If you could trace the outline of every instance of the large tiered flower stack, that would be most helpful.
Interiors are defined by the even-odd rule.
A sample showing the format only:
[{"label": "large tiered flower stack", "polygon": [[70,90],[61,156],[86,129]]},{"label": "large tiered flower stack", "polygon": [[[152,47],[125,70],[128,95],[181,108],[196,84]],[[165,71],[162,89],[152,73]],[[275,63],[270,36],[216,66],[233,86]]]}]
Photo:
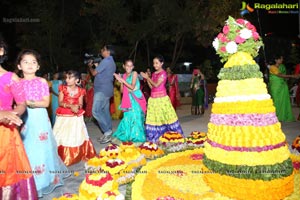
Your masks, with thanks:
[{"label": "large tiered flower stack", "polygon": [[215,191],[232,198],[239,199],[279,200],[293,193],[294,181],[293,167],[285,137],[281,129],[281,125],[276,116],[274,106],[262,77],[259,67],[253,59],[258,53],[259,48],[263,45],[255,27],[249,22],[243,19],[236,19],[229,17],[222,31],[212,43],[222,61],[227,61],[218,76],[220,80],[217,87],[216,97],[212,106],[212,113],[208,127],[207,140],[205,144],[203,162],[205,166],[205,173],[204,178],[208,185]]}]

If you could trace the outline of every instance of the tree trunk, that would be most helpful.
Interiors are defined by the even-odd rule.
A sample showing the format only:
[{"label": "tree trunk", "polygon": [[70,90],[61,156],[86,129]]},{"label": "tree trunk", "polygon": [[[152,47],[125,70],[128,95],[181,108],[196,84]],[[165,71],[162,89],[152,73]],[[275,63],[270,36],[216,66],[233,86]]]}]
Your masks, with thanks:
[{"label": "tree trunk", "polygon": [[176,37],[176,40],[173,52],[172,60],[170,66],[168,67],[174,68],[175,65],[181,54],[183,48],[184,40],[184,36],[180,34],[179,33]]},{"label": "tree trunk", "polygon": [[129,56],[130,59],[134,53],[134,55],[133,61],[135,62],[136,53],[139,42],[140,41],[136,41],[135,45],[132,51]]},{"label": "tree trunk", "polygon": [[147,67],[150,67],[151,66],[150,59],[150,55],[149,44],[148,40],[146,40],[146,44],[147,54],[147,65],[148,63]]}]

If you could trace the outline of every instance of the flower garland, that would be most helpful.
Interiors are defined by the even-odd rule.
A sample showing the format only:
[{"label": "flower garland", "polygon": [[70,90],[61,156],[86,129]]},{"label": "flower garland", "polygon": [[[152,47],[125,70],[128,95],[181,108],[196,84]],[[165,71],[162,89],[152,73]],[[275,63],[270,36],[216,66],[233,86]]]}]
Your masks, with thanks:
[{"label": "flower garland", "polygon": [[237,52],[245,52],[249,53],[253,57],[257,57],[259,49],[263,44],[261,38],[257,32],[255,26],[248,21],[243,19],[234,19],[230,15],[221,33],[220,32],[213,42],[213,46],[218,54],[221,58],[221,62],[227,61],[229,57],[233,54]]}]

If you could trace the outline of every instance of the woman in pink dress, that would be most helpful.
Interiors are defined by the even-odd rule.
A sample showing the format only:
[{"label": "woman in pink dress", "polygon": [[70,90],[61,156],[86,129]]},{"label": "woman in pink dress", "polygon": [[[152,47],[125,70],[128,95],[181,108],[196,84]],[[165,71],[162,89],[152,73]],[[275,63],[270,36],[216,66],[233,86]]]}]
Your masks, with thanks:
[{"label": "woman in pink dress", "polygon": [[[37,194],[36,187],[29,161],[27,156],[19,133],[17,127],[21,125],[22,121],[19,117],[26,109],[24,92],[22,87],[16,74],[7,71],[3,69],[0,62],[0,133],[1,137],[0,148],[0,199],[17,199],[36,200],[38,199]],[[0,60],[1,60],[5,50],[2,41],[0,41]],[[16,103],[13,109],[13,100]]]},{"label": "woman in pink dress", "polygon": [[172,72],[171,68],[169,66],[166,70],[168,75],[168,94],[170,98],[172,104],[175,110],[176,110],[176,108],[180,106],[180,96],[178,82],[178,76]]}]

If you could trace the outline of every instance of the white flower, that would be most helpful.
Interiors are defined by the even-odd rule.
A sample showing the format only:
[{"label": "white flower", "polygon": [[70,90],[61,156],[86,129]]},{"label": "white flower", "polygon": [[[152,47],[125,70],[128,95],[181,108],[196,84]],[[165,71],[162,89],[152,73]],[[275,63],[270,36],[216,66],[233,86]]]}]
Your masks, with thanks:
[{"label": "white flower", "polygon": [[245,28],[241,30],[240,33],[240,37],[244,39],[248,39],[252,37],[252,31],[246,28]]},{"label": "white flower", "polygon": [[219,39],[217,38],[215,38],[212,44],[215,49],[218,50],[219,46]]},{"label": "white flower", "polygon": [[238,46],[237,45],[234,41],[232,41],[228,43],[225,48],[226,48],[226,51],[231,54],[238,52],[237,51]]}]

